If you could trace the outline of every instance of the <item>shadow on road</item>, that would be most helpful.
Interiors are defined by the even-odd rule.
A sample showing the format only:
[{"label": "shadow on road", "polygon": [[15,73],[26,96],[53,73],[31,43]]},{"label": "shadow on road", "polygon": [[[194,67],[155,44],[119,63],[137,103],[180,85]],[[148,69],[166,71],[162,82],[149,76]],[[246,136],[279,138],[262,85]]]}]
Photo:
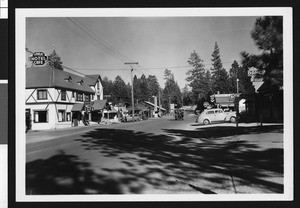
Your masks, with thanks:
[{"label": "shadow on road", "polygon": [[[197,190],[201,193],[208,194],[214,193],[215,189],[233,190],[237,193],[247,193],[247,191],[237,190],[232,186],[241,186],[258,187],[266,193],[283,193],[283,185],[266,179],[268,176],[278,175],[282,178],[283,170],[283,150],[278,148],[260,149],[257,145],[248,143],[244,141],[226,142],[220,143],[208,142],[208,139],[224,136],[270,132],[282,132],[282,126],[273,126],[260,129],[251,127],[235,130],[230,127],[224,127],[200,129],[196,131],[172,130],[164,130],[170,135],[157,135],[129,130],[107,129],[96,129],[85,134],[82,139],[77,139],[76,142],[81,142],[86,151],[99,151],[102,157],[116,157],[124,165],[119,167],[100,167],[101,173],[95,171],[90,163],[82,161],[77,155],[67,155],[63,152],[46,160],[37,160],[26,164],[26,194],[86,194],[90,193],[105,194],[142,193],[147,187],[171,189],[175,186],[188,187],[192,190]],[[228,183],[230,177],[234,183]]]},{"label": "shadow on road", "polygon": [[171,133],[175,135],[184,137],[185,138],[194,138],[207,139],[224,137],[231,136],[235,136],[248,134],[252,134],[273,133],[283,133],[283,125],[272,125],[268,126],[262,126],[242,127],[238,127],[238,128],[231,126],[220,126],[210,127],[210,126],[198,128],[197,129],[188,131],[189,130],[171,129],[165,129],[166,132]]}]

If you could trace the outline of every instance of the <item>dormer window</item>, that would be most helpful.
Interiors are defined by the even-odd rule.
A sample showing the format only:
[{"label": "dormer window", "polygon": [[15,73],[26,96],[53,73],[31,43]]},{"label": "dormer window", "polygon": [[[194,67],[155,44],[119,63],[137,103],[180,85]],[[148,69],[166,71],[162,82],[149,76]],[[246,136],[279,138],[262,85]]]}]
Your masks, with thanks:
[{"label": "dormer window", "polygon": [[80,84],[78,85],[83,85],[84,81],[82,79],[76,83]]},{"label": "dormer window", "polygon": [[72,82],[72,77],[70,76],[64,79],[66,82]]}]

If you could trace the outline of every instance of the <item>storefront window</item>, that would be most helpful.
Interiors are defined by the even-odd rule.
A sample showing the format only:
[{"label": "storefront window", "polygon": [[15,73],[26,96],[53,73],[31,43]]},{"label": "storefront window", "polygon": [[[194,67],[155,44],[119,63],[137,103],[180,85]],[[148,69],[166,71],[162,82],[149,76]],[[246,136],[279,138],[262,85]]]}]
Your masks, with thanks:
[{"label": "storefront window", "polygon": [[66,121],[71,121],[71,114],[72,113],[68,112],[66,114]]},{"label": "storefront window", "polygon": [[58,110],[58,121],[60,122],[64,122],[65,120],[65,110]]},{"label": "storefront window", "polygon": [[45,123],[49,121],[47,121],[48,111],[44,110],[39,110],[41,111],[34,111],[34,122],[37,123]]}]

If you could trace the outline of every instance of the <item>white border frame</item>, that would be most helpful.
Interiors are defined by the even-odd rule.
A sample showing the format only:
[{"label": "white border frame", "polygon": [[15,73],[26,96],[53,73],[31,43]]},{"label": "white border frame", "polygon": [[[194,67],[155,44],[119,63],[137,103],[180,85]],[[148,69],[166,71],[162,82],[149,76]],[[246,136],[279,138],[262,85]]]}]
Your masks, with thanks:
[{"label": "white border frame", "polygon": [[[285,7],[269,8],[261,8],[256,8],[153,8],[115,9],[16,9],[16,74],[16,115],[16,201],[19,202],[60,201],[58,202],[74,201],[111,201],[115,202],[120,201],[246,201],[271,201],[289,201],[294,199],[293,160],[293,60],[292,8]],[[226,17],[235,16],[283,16],[283,36],[284,56],[284,194],[239,194],[233,195],[229,194],[211,195],[205,195],[189,194],[177,196],[172,194],[138,195],[47,195],[41,196],[29,195],[25,195],[25,156],[26,154],[25,149],[26,145],[25,140],[25,119],[24,115],[25,107],[25,61],[26,53],[25,51],[26,17],[187,17],[190,16],[222,16]]]}]

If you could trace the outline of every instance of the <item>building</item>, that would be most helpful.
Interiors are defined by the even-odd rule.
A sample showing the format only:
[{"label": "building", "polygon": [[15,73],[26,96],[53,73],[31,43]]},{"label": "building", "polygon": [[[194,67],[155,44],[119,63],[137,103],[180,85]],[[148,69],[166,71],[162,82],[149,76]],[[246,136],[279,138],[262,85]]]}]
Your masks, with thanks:
[{"label": "building", "polygon": [[61,70],[51,68],[47,66],[43,66],[41,67],[34,67],[26,68],[26,87],[25,91],[26,101],[26,123],[27,129],[37,130],[52,129],[65,127],[69,127],[72,125],[78,125],[78,121],[91,120],[93,106],[94,104],[98,111],[102,107],[106,106],[101,103],[101,107],[98,102],[94,103],[95,98],[103,99],[103,89],[101,83],[101,77],[94,78],[94,75],[90,77],[88,76],[80,76]]},{"label": "building", "polygon": [[103,87],[101,83],[102,83],[102,80],[100,75],[86,75],[84,79],[84,82],[88,85],[93,89],[95,93],[95,97],[94,100],[103,100]]},{"label": "building", "polygon": [[271,121],[272,122],[283,122],[284,115],[283,114],[284,110],[283,105],[284,107],[284,101],[283,86],[279,86],[270,82],[271,81],[265,81],[258,90],[259,94],[259,112],[261,116],[262,121],[267,122]]}]

